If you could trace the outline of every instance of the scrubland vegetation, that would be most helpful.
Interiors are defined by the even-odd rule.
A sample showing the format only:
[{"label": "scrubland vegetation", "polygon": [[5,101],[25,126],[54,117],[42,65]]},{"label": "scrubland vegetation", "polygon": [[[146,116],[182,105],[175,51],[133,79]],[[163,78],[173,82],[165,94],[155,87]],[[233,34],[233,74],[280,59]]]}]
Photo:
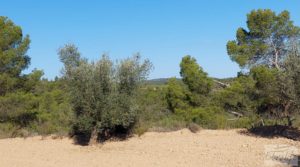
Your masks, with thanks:
[{"label": "scrubland vegetation", "polygon": [[61,76],[51,80],[43,78],[43,70],[34,70],[28,74],[21,72],[30,66],[30,58],[27,54],[30,42],[29,36],[23,34],[21,28],[13,23],[9,18],[0,16],[0,137],[8,137],[55,134],[72,136],[76,141],[86,143],[106,140],[112,137],[125,137],[134,133],[141,135],[147,131],[171,131],[187,127],[194,132],[201,128],[216,129],[241,128],[250,128],[269,125],[282,125],[300,127],[299,111],[300,103],[300,28],[292,23],[288,10],[277,14],[270,10],[253,10],[247,16],[247,27],[237,29],[236,39],[227,42],[227,49],[229,57],[240,66],[241,70],[235,78],[221,79],[211,78],[192,56],[184,56],[180,64],[180,78],[174,78],[152,82],[147,78],[153,67],[150,60],[145,60],[138,54],[123,60],[111,60],[108,55],[103,55],[98,61],[91,61],[83,57],[77,47],[72,44],[66,44],[58,50],[58,56],[64,65]]}]

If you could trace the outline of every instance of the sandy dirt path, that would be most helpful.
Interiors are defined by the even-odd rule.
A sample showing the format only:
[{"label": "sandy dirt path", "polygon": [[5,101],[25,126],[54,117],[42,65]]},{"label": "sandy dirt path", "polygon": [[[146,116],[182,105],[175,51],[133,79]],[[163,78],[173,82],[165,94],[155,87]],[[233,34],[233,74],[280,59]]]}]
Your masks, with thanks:
[{"label": "sandy dirt path", "polygon": [[74,145],[72,140],[67,138],[61,139],[51,139],[50,137],[43,139],[40,137],[5,139],[0,140],[0,167],[110,167],[114,166],[119,167],[152,167],[163,166],[161,167],[192,166],[196,167],[203,166],[213,166],[217,167],[226,166],[230,167],[239,166],[264,166],[264,146],[270,144],[286,144],[295,146],[300,149],[300,142],[293,141],[288,139],[280,138],[268,139],[249,136],[238,133],[239,130],[202,130],[195,134],[185,129],[180,131],[164,133],[149,132],[140,137],[133,137],[125,141],[114,141],[108,142],[94,146],[84,146]]}]

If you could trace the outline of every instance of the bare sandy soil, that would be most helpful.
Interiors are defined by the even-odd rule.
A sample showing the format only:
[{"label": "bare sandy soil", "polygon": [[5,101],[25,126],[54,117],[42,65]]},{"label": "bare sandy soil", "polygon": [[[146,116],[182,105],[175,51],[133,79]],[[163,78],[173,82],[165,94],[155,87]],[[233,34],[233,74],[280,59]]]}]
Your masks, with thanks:
[{"label": "bare sandy soil", "polygon": [[188,166],[213,166],[217,167],[224,166],[232,167],[237,166],[265,166],[264,161],[265,155],[264,150],[264,146],[270,144],[286,144],[295,146],[300,149],[300,142],[282,138],[276,138],[270,139],[239,134],[239,130],[202,130],[197,133],[193,133],[185,129],[174,132],[162,133],[150,132],[140,137],[133,137],[125,141],[110,141],[103,144],[92,146],[84,146],[74,145],[72,140],[67,138],[59,139],[52,139],[48,136],[45,140],[40,137],[5,139],[0,140],[0,167],[110,167],[114,166],[119,167],[133,167],[137,166],[142,167],[147,166],[152,167],[160,166],[165,167]]}]

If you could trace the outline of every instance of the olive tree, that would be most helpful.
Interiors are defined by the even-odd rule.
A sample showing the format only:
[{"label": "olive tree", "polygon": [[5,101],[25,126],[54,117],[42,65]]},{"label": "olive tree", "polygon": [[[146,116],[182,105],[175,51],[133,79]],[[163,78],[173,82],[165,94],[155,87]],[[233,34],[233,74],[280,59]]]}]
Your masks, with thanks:
[{"label": "olive tree", "polygon": [[81,58],[81,57],[76,46],[72,45],[67,45],[59,50],[60,58],[65,66],[65,71],[64,76],[68,85],[72,103],[75,114],[75,118],[73,124],[73,134],[78,137],[83,137],[84,142],[90,141],[95,142],[96,140],[105,139],[113,135],[128,134],[135,123],[136,122],[137,110],[139,106],[135,103],[136,97],[136,92],[141,83],[146,79],[152,66],[149,60],[141,61],[141,57],[137,54],[132,57],[118,62],[113,62],[108,56],[103,55],[101,59],[95,62],[90,62],[86,59]]}]

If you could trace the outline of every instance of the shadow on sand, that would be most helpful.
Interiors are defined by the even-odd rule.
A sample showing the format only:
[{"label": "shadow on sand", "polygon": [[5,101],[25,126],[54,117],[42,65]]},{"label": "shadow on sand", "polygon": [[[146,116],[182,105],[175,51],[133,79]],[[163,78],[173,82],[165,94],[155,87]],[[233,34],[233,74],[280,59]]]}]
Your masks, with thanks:
[{"label": "shadow on sand", "polygon": [[252,136],[264,137],[267,138],[282,137],[298,141],[300,141],[300,130],[297,128],[292,127],[288,126],[279,125],[276,125],[272,126],[265,126],[257,127],[246,130],[243,130],[239,132],[242,134]]},{"label": "shadow on sand", "polygon": [[[118,131],[118,132],[114,134],[110,134],[106,135],[98,133],[96,140],[93,142],[92,142],[93,144],[102,143],[102,144],[107,141],[125,141],[129,138],[133,136],[131,132],[130,134],[128,131]],[[90,142],[91,138],[91,134],[87,134],[79,133],[70,137],[73,138],[74,142],[74,144],[83,146],[87,146],[91,144]]]}]

